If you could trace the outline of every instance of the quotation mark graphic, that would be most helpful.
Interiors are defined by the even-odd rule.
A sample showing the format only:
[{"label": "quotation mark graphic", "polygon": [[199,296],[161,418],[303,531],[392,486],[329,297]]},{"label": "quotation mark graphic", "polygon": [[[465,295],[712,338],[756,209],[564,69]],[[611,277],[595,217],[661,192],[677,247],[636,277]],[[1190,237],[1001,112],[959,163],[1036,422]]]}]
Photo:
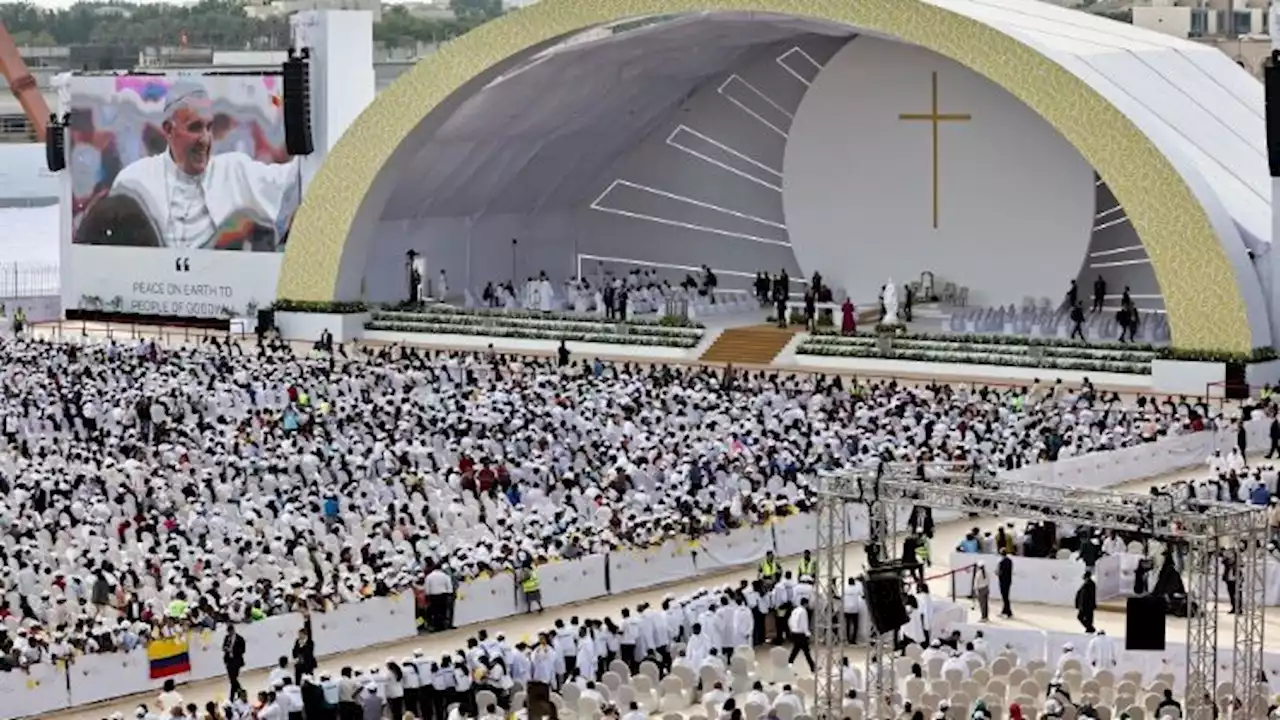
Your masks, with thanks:
[{"label": "quotation mark graphic", "polygon": [[183,257],[175,259],[175,270],[179,272],[190,272],[190,267],[189,258]]}]

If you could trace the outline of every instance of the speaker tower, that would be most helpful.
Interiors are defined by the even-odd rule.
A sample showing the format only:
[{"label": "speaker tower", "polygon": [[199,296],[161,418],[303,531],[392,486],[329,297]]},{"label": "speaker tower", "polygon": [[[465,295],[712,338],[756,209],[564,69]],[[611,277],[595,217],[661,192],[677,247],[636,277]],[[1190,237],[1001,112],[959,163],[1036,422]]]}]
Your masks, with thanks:
[{"label": "speaker tower", "polygon": [[52,172],[57,172],[66,168],[65,124],[54,115],[50,115],[46,131],[45,151],[47,168]]},{"label": "speaker tower", "polygon": [[1128,598],[1126,608],[1125,650],[1164,650],[1166,646],[1166,605],[1162,598],[1150,596]]},{"label": "speaker tower", "polygon": [[1280,50],[1273,50],[1269,58],[1264,65],[1265,107],[1266,134],[1270,174],[1271,178],[1280,178]]},{"label": "speaker tower", "polygon": [[309,155],[314,151],[311,124],[310,49],[304,48],[300,51],[290,48],[289,57],[283,65],[283,105],[286,148],[290,155]]},{"label": "speaker tower", "polygon": [[897,572],[877,572],[873,569],[868,575],[865,585],[865,599],[872,625],[878,633],[889,633],[906,624],[909,620],[902,594],[902,578]]}]

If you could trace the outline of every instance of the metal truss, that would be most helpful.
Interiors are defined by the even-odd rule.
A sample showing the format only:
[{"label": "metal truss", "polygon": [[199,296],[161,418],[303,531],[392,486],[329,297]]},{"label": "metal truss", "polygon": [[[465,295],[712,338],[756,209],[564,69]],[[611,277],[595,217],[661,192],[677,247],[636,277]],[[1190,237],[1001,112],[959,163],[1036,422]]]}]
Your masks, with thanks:
[{"label": "metal truss", "polygon": [[1233,686],[1241,707],[1235,711],[1235,716],[1262,717],[1266,713],[1269,691],[1258,654],[1239,651],[1243,648],[1263,648],[1265,619],[1265,573],[1269,525],[1265,518],[1259,518],[1258,523],[1250,532],[1236,537],[1235,555],[1237,566],[1237,612],[1234,625]]},{"label": "metal truss", "polygon": [[[855,469],[823,474],[818,493],[818,566],[823,577],[819,585],[818,656],[815,716],[827,720],[842,718],[843,685],[840,667],[847,645],[838,620],[842,585],[845,581],[846,505],[866,504],[869,521],[868,551],[885,560],[893,556],[898,505],[919,506],[992,516],[1006,516],[1141,533],[1184,545],[1188,551],[1183,576],[1188,595],[1187,676],[1184,710],[1187,720],[1210,720],[1215,702],[1237,701],[1246,709],[1265,701],[1265,691],[1256,681],[1262,666],[1267,515],[1264,509],[1244,504],[1199,501],[1183,490],[1148,494],[1120,493],[1007,479],[976,471],[967,464],[940,463],[920,464],[887,463],[872,469]],[[1233,697],[1218,697],[1216,652],[1218,623],[1217,566],[1221,547],[1229,547],[1238,559],[1239,583],[1233,666]],[[896,692],[893,664],[893,638],[874,635],[867,661],[868,712],[874,717],[892,715],[889,700]]]},{"label": "metal truss", "polygon": [[843,586],[846,581],[845,554],[843,550],[848,541],[844,502],[841,498],[844,490],[839,484],[846,478],[832,478],[830,485],[834,492],[819,496],[817,502],[817,518],[818,548],[840,548],[834,552],[820,552],[816,560],[814,624],[814,634],[818,656],[815,674],[815,707],[835,708],[842,712],[842,700],[845,692],[843,671],[837,649],[845,647],[847,637],[843,632]]},{"label": "metal truss", "polygon": [[1186,720],[1213,720],[1213,699],[1217,685],[1217,660],[1216,655],[1218,618],[1216,604],[1217,576],[1215,572],[1218,543],[1216,538],[1197,537],[1188,539],[1186,557],[1182,573],[1187,596],[1187,630],[1186,649],[1187,655],[1184,711]]}]

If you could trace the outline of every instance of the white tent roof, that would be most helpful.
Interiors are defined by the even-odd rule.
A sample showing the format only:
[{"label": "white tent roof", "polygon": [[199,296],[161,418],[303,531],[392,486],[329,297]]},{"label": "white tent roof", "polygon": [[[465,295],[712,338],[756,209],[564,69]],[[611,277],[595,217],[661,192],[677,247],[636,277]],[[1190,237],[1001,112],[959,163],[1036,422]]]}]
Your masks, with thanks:
[{"label": "white tent roof", "polygon": [[[492,213],[526,213],[589,202],[609,165],[678,108],[683,99],[742,60],[768,46],[809,34],[854,35],[856,29],[771,15],[716,12],[657,19],[651,24],[624,32],[595,28],[541,53],[465,101],[439,131],[417,149],[406,176],[414,179],[396,189],[382,215],[387,221],[442,216],[471,217]],[[1266,155],[1262,84],[1216,49],[1035,0],[925,0],[940,7],[976,19],[1035,48],[1076,75],[1127,115],[1167,156],[1200,195],[1208,188],[1236,225],[1246,245],[1257,251],[1271,240],[1270,186]]]},{"label": "white tent roof", "polygon": [[544,208],[567,207],[590,201],[608,181],[601,176],[620,155],[632,148],[699,88],[754,54],[780,42],[815,33],[853,36],[854,30],[782,17],[741,14],[700,14],[677,17],[616,34],[593,30],[541,54],[492,83],[464,103],[416,153],[404,177],[413,179],[397,187],[383,213],[384,220],[508,213],[528,214]]},{"label": "white tent roof", "polygon": [[1271,205],[1266,143],[1263,85],[1218,49],[1036,0],[925,0],[935,5],[978,20],[1035,48],[1080,78],[1130,118],[1170,159],[1193,188],[1203,183],[1210,187],[1235,222],[1246,244],[1256,250],[1271,240]]}]

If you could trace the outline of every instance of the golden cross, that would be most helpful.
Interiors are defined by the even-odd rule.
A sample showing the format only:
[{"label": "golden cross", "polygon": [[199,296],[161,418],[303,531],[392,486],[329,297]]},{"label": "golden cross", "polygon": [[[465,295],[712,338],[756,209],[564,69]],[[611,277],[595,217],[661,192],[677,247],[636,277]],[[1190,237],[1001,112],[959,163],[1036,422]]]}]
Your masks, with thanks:
[{"label": "golden cross", "polygon": [[932,129],[932,196],[933,228],[937,229],[939,225],[939,125],[943,122],[963,122],[972,120],[970,114],[945,114],[939,112],[938,85],[938,74],[935,70],[932,74],[931,99],[931,111],[926,114],[900,114],[899,119],[905,121],[927,121],[931,123]]}]

